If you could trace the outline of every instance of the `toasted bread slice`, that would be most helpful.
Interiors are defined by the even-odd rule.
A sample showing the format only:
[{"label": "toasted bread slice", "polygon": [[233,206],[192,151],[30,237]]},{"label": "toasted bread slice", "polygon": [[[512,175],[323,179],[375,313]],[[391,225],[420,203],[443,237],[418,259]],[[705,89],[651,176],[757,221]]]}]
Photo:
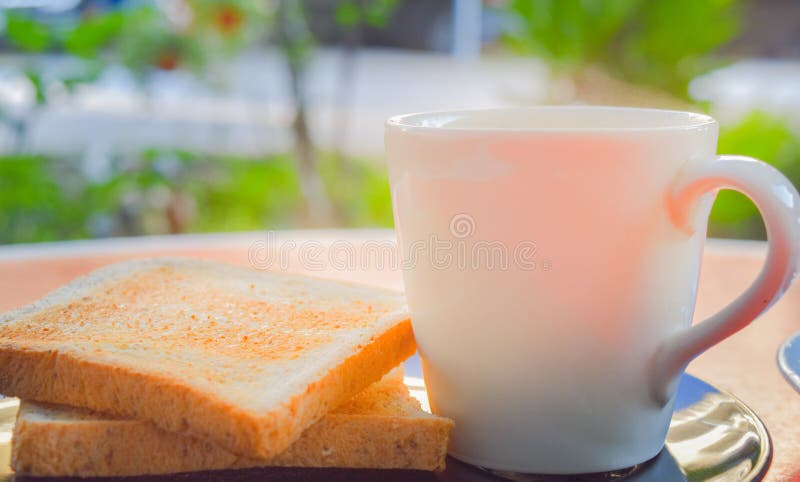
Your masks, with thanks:
[{"label": "toasted bread slice", "polygon": [[371,384],[414,352],[415,346],[402,295],[369,287],[305,277],[262,272],[208,261],[184,259],[152,259],[117,263],[81,277],[33,304],[0,316],[0,393],[25,399],[68,405],[150,422],[168,431],[196,435],[240,455],[269,459],[284,451],[312,423]]},{"label": "toasted bread slice", "polygon": [[21,403],[14,431],[12,466],[17,473],[40,476],[124,476],[267,466],[330,467],[436,470],[443,470],[452,420],[422,412],[418,401],[410,396],[402,380],[402,371],[397,369],[325,416],[306,430],[285,452],[269,460],[240,457],[201,439],[164,431],[147,422],[117,419],[83,409],[25,401]]}]

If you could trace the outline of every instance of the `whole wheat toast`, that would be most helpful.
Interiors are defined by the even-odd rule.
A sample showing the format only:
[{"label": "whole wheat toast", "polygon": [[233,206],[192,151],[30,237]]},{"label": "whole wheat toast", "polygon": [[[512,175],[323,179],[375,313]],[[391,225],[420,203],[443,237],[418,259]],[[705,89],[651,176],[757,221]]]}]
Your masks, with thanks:
[{"label": "whole wheat toast", "polygon": [[443,469],[452,421],[423,412],[418,401],[410,396],[403,382],[401,369],[395,369],[383,378],[329,413],[310,427],[283,453],[271,459],[263,460],[241,457],[203,440],[194,437],[166,432],[147,422],[114,418],[83,409],[25,401],[21,403],[14,431],[12,467],[17,473],[39,476],[75,476],[88,477],[160,474],[195,471],[270,466],[325,467],[437,470]]},{"label": "whole wheat toast", "polygon": [[195,435],[241,455],[267,459],[280,454],[322,415],[354,396],[413,353],[415,346],[402,295],[373,288],[306,277],[262,272],[208,261],[184,259],[154,259],[129,261],[111,265],[79,278],[32,304],[0,316],[0,393],[30,400],[63,404],[154,423],[166,431]]}]

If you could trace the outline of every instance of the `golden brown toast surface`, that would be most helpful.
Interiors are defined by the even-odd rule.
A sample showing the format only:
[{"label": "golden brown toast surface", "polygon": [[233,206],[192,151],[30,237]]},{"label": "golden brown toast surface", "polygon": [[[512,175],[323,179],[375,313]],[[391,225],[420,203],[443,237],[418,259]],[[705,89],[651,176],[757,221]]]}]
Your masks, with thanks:
[{"label": "golden brown toast surface", "polygon": [[280,453],[312,423],[374,381],[415,351],[402,295],[372,288],[311,278],[262,272],[206,261],[183,259],[133,260],[110,266],[77,280],[33,304],[0,317],[0,393],[31,399],[82,407],[116,415],[150,421],[169,431],[194,433],[242,455],[269,457]]}]

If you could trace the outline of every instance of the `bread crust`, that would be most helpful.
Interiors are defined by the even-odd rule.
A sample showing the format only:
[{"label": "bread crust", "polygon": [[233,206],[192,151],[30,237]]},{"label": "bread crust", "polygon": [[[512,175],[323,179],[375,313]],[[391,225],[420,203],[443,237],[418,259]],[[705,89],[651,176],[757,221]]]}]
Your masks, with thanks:
[{"label": "bread crust", "polygon": [[[162,373],[154,373],[128,366],[99,362],[79,353],[57,349],[43,341],[4,339],[0,330],[0,393],[25,399],[76,406],[134,419],[150,421],[165,430],[181,434],[190,434],[210,441],[240,455],[265,459],[278,455],[300,436],[302,432],[334,407],[342,403],[374,382],[416,351],[410,322],[405,314],[394,319],[381,321],[381,326],[389,327],[353,349],[354,353],[307,386],[304,392],[297,394],[268,410],[256,412],[238,406],[220,397]],[[55,303],[66,303],[73,297],[83,295],[83,290],[122,276],[133,269],[125,265],[150,266],[166,263],[181,266],[186,263],[216,266],[220,263],[179,260],[140,260],[111,266],[67,285],[37,302],[0,318],[0,324],[29,315]]]},{"label": "bread crust", "polygon": [[163,431],[149,423],[129,420],[97,419],[95,414],[88,422],[79,419],[51,420],[22,415],[28,411],[23,408],[17,421],[13,441],[12,466],[17,473],[39,476],[80,476],[85,477],[163,474],[193,471],[273,466],[437,470],[443,469],[452,421],[422,412],[417,401],[410,397],[401,380],[384,379],[358,395],[348,406],[330,413],[309,428],[286,451],[274,458],[267,460],[239,457],[202,439]]}]

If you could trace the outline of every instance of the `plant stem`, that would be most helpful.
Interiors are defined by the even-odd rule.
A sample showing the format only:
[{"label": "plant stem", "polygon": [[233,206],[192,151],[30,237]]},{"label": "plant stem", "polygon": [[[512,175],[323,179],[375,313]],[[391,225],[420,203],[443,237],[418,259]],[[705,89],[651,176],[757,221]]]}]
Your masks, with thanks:
[{"label": "plant stem", "polygon": [[279,4],[277,12],[277,30],[279,46],[289,68],[291,89],[295,108],[295,114],[292,126],[294,137],[294,149],[299,173],[300,185],[306,204],[307,224],[317,227],[329,224],[333,218],[333,208],[318,169],[318,161],[315,147],[309,129],[307,117],[307,100],[305,94],[304,83],[310,48],[313,44],[313,38],[308,26],[302,4],[294,0],[282,0]]}]

